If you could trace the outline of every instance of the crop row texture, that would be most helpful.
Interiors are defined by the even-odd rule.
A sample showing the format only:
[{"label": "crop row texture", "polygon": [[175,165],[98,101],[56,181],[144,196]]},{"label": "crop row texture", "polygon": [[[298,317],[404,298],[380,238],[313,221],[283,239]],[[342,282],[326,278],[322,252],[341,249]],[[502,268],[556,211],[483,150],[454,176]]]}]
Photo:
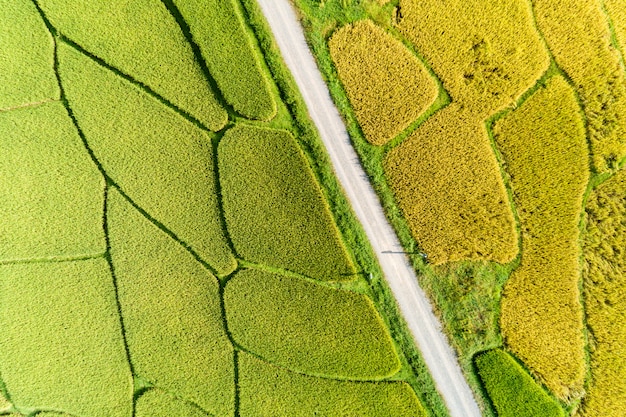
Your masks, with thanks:
[{"label": "crop row texture", "polygon": [[354,278],[355,270],[343,244],[329,209],[311,169],[293,136],[289,132],[243,125],[227,130],[219,145],[218,156],[226,223],[237,252],[249,261],[287,270],[321,280],[350,280]]},{"label": "crop row texture", "polygon": [[626,171],[622,170],[594,190],[587,201],[587,232],[583,241],[585,253],[584,288],[587,322],[590,331],[591,363],[591,377],[586,388],[587,394],[583,402],[582,415],[586,417],[620,417],[626,415],[626,324]]},{"label": "crop row texture", "polygon": [[237,273],[226,285],[224,296],[225,309],[230,331],[235,342],[271,363],[302,373],[345,379],[364,380],[378,379],[395,374],[400,367],[392,342],[372,303],[366,296],[347,291],[328,288],[299,278],[287,277],[255,270],[245,270]]},{"label": "crop row texture", "polygon": [[12,52],[2,54],[2,69],[0,73],[0,110],[21,106],[46,100],[58,99],[60,94],[52,66],[53,52],[53,43],[44,23],[38,16],[34,4],[27,2],[15,2],[11,0],[0,0],[0,22],[12,22],[0,25],[0,49]]},{"label": "crop row texture", "polygon": [[505,343],[555,394],[564,399],[579,396],[582,392],[585,370],[582,310],[578,285],[580,278],[579,222],[581,217],[583,198],[589,177],[588,151],[581,111],[573,91],[560,75],[552,78],[517,109],[498,121],[494,127],[495,140],[502,155],[504,167],[508,173],[522,229],[522,252],[521,263],[506,283],[502,300],[501,327]]},{"label": "crop row texture", "polygon": [[611,43],[611,34],[606,15],[600,0],[532,0],[539,29],[543,34],[556,62],[571,78],[579,93],[587,123],[594,167],[599,173],[615,167],[617,162],[626,155],[626,75],[620,62],[619,52]]},{"label": "crop row texture", "polygon": [[482,382],[496,410],[499,417],[564,417],[564,413],[557,402],[549,396],[517,362],[508,354],[499,348],[479,354],[475,359],[475,364]]},{"label": "crop row texture", "polygon": [[433,263],[465,259],[482,259],[508,262],[517,255],[517,239],[513,216],[501,175],[485,125],[485,120],[493,114],[514,103],[520,95],[534,84],[548,67],[549,58],[534,28],[530,9],[521,2],[505,3],[497,1],[451,1],[443,8],[438,0],[419,1],[405,0],[400,2],[401,15],[397,23],[400,31],[428,61],[450,95],[452,103],[421,126],[400,145],[388,154],[385,161],[385,171],[399,206],[402,210],[415,238]]},{"label": "crop row texture", "polygon": [[[0,192],[0,325],[0,414],[54,417],[205,416],[261,415],[247,399],[278,398],[285,408],[270,410],[283,416],[328,409],[330,415],[423,415],[420,403],[409,384],[400,381],[374,382],[396,376],[401,363],[388,330],[369,297],[356,292],[370,289],[357,271],[300,142],[288,131],[275,129],[274,125],[296,127],[283,106],[281,119],[268,123],[242,121],[229,106],[251,118],[272,118],[278,96],[263,74],[266,70],[254,43],[240,43],[252,37],[234,0],[214,3],[222,11],[198,9],[198,16],[188,16],[192,3],[152,0],[68,3],[62,1],[0,0],[0,41],[0,55],[12,56],[12,48],[20,48],[9,72],[1,74],[17,89],[0,93],[0,102],[9,104],[0,111],[0,168],[4,179]],[[222,88],[239,76],[258,84],[235,91],[259,107],[237,107]],[[229,54],[229,44],[208,28],[207,16],[233,28],[232,42],[239,42],[236,53]],[[208,63],[210,71],[231,71],[213,82],[201,55],[208,46],[225,54]],[[281,373],[280,390],[266,392],[268,370]],[[33,29],[32,43],[26,43],[16,23],[25,22]],[[261,77],[243,77],[248,63]],[[271,97],[257,100],[246,88]],[[19,68],[31,65],[34,72],[21,74]],[[36,85],[47,77],[53,88]],[[256,368],[245,361],[253,355]],[[35,96],[19,95],[30,90]]]},{"label": "crop row texture", "polygon": [[366,20],[342,27],[333,35],[328,44],[336,69],[367,140],[374,145],[383,145],[403,131],[422,114],[435,99],[438,93],[437,85],[427,72],[423,64],[400,42],[370,21]]}]

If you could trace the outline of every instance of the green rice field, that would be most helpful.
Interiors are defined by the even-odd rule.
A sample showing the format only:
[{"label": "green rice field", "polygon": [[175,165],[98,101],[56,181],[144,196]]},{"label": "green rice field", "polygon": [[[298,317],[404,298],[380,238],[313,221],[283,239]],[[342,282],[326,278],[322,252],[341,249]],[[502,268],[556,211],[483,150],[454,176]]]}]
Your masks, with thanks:
[{"label": "green rice field", "polygon": [[37,417],[304,416],[444,416],[443,404],[411,340],[365,238],[335,180],[327,158],[292,79],[283,64],[256,3],[251,0],[85,0],[0,0],[0,326],[0,415]]}]

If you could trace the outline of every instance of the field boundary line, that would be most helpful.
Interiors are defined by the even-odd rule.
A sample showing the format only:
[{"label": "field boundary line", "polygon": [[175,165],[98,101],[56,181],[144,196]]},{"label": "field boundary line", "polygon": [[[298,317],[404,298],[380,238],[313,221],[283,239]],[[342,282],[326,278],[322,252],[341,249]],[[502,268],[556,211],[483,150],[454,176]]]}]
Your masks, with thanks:
[{"label": "field boundary line", "polygon": [[288,0],[257,0],[273,32],[280,51],[298,86],[332,162],[335,173],[368,237],[406,322],[452,417],[476,417],[482,414],[463,375],[455,355],[441,329],[441,325],[434,314],[430,303],[424,293],[398,239],[386,218],[381,205],[368,179],[352,146],[344,124],[332,100],[307,44],[293,8]]}]

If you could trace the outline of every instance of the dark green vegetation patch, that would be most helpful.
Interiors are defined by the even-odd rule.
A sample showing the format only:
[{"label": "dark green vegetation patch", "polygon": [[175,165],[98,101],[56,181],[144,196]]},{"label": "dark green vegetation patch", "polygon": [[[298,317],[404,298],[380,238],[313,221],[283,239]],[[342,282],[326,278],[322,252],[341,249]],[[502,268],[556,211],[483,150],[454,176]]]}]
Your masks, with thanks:
[{"label": "dark green vegetation patch", "polygon": [[486,390],[497,412],[499,417],[563,417],[564,413],[557,402],[549,396],[513,358],[501,349],[495,349],[478,355],[475,360],[476,367]]}]

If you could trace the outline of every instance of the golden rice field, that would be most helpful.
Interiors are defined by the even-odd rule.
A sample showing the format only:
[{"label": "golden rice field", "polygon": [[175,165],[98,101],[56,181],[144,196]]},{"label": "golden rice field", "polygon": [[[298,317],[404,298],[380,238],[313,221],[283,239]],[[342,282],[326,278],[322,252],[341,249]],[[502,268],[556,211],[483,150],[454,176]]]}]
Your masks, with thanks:
[{"label": "golden rice field", "polygon": [[[626,411],[624,334],[623,221],[626,196],[622,166],[626,161],[626,68],[626,2],[615,0],[561,0],[467,1],[404,0],[359,2],[296,0],[307,36],[360,157],[439,316],[487,416],[562,415],[592,417],[623,415]],[[430,78],[424,81],[420,70],[407,83],[406,94],[398,93],[387,72],[364,72],[375,53],[359,45],[377,43],[381,33],[403,50],[397,53],[398,68],[404,68],[408,53],[421,62]],[[380,135],[393,131],[393,140],[373,142],[370,118],[363,117],[363,98],[379,96],[369,107],[382,106],[399,112],[401,102],[414,108],[379,121]],[[415,83],[438,86],[438,95],[431,106],[415,115]],[[386,56],[376,59],[378,65],[393,59]],[[368,35],[354,32],[368,26]],[[387,98],[398,96],[394,103],[387,105]],[[383,118],[385,108],[376,115]]]}]

